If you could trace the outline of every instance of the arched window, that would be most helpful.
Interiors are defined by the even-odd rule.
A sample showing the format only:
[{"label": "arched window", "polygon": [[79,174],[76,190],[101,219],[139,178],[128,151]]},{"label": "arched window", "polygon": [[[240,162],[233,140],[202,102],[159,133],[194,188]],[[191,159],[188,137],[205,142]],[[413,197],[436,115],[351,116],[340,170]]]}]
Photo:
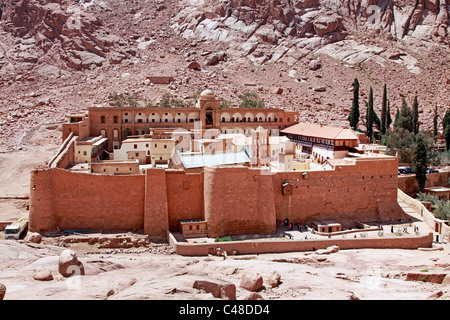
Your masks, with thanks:
[{"label": "arched window", "polygon": [[101,116],[100,119],[100,123],[105,123],[105,116]]},{"label": "arched window", "polygon": [[221,122],[225,122],[225,117],[222,117],[222,118]]}]

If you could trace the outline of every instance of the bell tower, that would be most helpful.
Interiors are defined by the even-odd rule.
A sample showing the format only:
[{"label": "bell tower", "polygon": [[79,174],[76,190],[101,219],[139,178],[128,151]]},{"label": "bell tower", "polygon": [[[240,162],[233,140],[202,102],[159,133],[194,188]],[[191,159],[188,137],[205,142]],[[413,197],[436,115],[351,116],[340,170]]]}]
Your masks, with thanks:
[{"label": "bell tower", "polygon": [[207,88],[200,94],[200,98],[197,103],[197,107],[200,108],[200,119],[204,128],[208,129],[209,128],[218,128],[220,123],[220,116],[218,111],[220,108],[220,99],[217,99],[213,92]]}]

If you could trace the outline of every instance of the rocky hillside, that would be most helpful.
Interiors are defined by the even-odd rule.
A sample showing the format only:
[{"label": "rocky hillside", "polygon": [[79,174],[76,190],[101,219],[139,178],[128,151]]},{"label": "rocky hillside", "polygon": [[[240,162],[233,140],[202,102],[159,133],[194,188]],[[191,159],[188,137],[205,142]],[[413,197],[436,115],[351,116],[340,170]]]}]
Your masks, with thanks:
[{"label": "rocky hillside", "polygon": [[[84,111],[88,106],[107,103],[110,92],[136,92],[144,105],[145,100],[158,100],[165,92],[187,102],[195,91],[207,87],[237,106],[241,93],[256,92],[265,99],[266,105],[300,110],[300,120],[348,126],[347,116],[351,105],[351,83],[356,76],[361,82],[361,99],[366,100],[370,86],[374,87],[376,110],[380,111],[382,87],[386,81],[393,113],[403,97],[411,104],[415,94],[419,99],[421,117],[424,127],[431,127],[432,110],[437,103],[443,116],[450,100],[449,18],[450,0],[296,0],[135,0],[131,1],[107,0],[9,0],[4,2],[0,23],[0,139],[5,142],[0,148],[3,153],[21,148],[30,143],[30,136],[42,126],[52,128],[65,119],[67,113]],[[167,85],[151,84],[146,78],[161,75],[174,77],[174,81]]]}]

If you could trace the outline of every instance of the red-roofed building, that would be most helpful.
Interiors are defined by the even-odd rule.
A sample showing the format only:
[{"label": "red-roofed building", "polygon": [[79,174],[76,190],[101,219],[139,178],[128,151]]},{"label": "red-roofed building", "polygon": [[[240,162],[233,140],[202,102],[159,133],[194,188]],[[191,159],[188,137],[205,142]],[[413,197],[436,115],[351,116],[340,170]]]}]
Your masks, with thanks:
[{"label": "red-roofed building", "polygon": [[332,127],[317,124],[301,123],[296,124],[280,131],[280,133],[288,137],[291,141],[295,143],[296,158],[310,159],[319,163],[323,163],[330,159],[341,159],[345,157],[349,151],[353,151],[354,148],[358,146],[359,140],[352,130],[346,128]]}]

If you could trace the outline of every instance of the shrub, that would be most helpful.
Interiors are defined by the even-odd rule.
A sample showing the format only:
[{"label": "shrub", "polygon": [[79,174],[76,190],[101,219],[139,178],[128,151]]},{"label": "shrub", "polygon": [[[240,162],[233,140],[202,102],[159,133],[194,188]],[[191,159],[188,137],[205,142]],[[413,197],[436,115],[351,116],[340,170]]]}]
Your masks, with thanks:
[{"label": "shrub", "polygon": [[226,236],[222,237],[218,237],[214,239],[216,240],[213,241],[217,242],[221,242],[234,241],[234,238],[231,236]]},{"label": "shrub", "polygon": [[108,98],[109,98],[113,105],[119,107],[127,107],[125,106],[133,107],[137,107],[138,105],[137,98],[138,100],[138,95],[135,93],[130,94],[126,93],[127,94],[119,93],[111,93]]},{"label": "shrub", "polygon": [[255,93],[249,93],[249,92],[244,94],[239,96],[239,97],[242,101],[240,105],[240,108],[264,108],[265,106],[264,100],[259,98],[259,96]]}]

